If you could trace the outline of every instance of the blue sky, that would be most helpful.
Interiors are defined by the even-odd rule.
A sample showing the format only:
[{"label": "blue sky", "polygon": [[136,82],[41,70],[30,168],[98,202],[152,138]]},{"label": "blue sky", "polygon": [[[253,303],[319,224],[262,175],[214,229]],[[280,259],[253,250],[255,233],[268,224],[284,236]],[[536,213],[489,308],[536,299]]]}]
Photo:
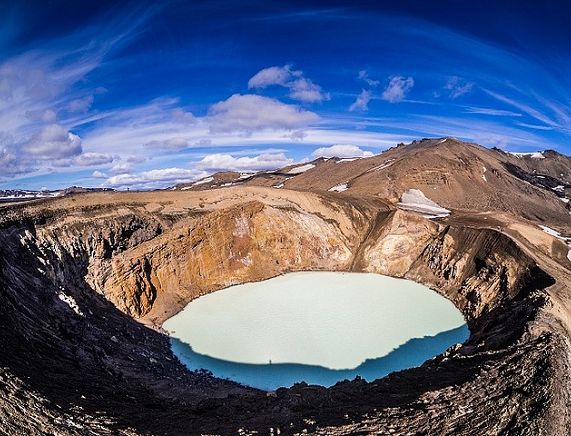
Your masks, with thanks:
[{"label": "blue sky", "polygon": [[424,137],[452,136],[513,151],[555,150],[571,153],[571,28],[566,22],[571,10],[566,1],[518,2],[465,1],[317,2],[181,1],[117,3],[101,1],[55,2],[14,1],[0,4],[0,188],[56,189],[72,185],[146,189],[192,180],[221,169],[244,171],[271,169],[333,152],[347,157],[376,153],[399,142]]}]

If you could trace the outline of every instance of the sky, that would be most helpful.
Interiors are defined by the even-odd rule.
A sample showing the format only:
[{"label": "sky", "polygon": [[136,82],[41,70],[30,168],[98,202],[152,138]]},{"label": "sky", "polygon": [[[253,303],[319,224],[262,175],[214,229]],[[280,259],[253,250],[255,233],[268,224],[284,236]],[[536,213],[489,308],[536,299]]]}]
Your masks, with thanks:
[{"label": "sky", "polygon": [[145,2],[0,0],[0,189],[58,189],[74,185],[123,189],[153,189],[196,180],[218,170],[252,171],[267,170],[330,155],[342,157],[368,156],[400,143],[426,137],[451,136],[508,151],[527,152],[552,149],[571,155],[571,27],[567,23],[571,10],[569,1],[466,1],[462,0],[354,1],[164,1]]}]

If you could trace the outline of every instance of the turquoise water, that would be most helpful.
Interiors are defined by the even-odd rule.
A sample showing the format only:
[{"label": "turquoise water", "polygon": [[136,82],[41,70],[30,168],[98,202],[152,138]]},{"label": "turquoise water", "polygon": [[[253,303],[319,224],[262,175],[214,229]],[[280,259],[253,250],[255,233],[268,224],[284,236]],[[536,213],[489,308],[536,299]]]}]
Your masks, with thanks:
[{"label": "turquoise water", "polygon": [[262,389],[270,390],[300,382],[330,386],[341,380],[352,379],[358,375],[368,380],[374,380],[395,371],[421,365],[424,361],[441,353],[454,344],[463,342],[469,337],[469,331],[461,314],[450,301],[424,286],[410,281],[373,274],[329,272],[303,272],[288,274],[261,282],[234,286],[199,298],[164,323],[163,327],[170,332],[173,351],[189,369],[207,369],[217,376]]}]

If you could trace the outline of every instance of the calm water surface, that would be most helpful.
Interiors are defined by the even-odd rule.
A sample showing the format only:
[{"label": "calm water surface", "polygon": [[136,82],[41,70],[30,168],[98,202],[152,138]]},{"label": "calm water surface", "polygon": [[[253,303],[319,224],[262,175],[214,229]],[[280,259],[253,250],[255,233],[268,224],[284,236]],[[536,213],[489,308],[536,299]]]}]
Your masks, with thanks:
[{"label": "calm water surface", "polygon": [[421,365],[424,361],[441,353],[453,344],[465,341],[469,334],[464,318],[451,302],[424,286],[410,281],[375,274],[327,272],[292,273],[261,282],[238,285],[198,298],[178,314],[165,322],[163,327],[170,332],[173,351],[189,369],[209,369],[214,375],[266,390],[288,387],[299,381],[327,386],[358,375],[368,380],[374,380],[394,371]]}]

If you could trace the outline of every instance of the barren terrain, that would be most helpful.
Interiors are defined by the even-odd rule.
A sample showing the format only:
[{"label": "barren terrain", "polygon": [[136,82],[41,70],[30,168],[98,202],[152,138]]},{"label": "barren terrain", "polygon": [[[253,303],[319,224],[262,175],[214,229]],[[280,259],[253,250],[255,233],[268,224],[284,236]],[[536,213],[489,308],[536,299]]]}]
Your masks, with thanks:
[{"label": "barren terrain", "polygon": [[[246,178],[226,172],[222,188],[217,181],[165,191],[130,193],[86,193],[22,204],[0,206],[0,343],[5,351],[0,359],[0,432],[7,434],[227,434],[235,432],[341,434],[570,434],[571,278],[569,203],[565,201],[571,178],[569,158],[556,154],[536,161],[445,138],[398,146],[374,157],[344,162],[334,159],[315,161],[315,167],[292,176],[291,168]],[[417,367],[368,383],[360,379],[342,382],[330,388],[300,384],[270,394],[211,377],[207,372],[189,372],[172,354],[167,337],[159,329],[162,323],[196,297],[238,283],[262,280],[293,270],[364,271],[406,278],[425,284],[450,299],[464,313],[472,333],[468,341]],[[452,212],[435,220],[398,206],[404,191],[420,189],[427,198]],[[330,192],[330,188],[345,183],[348,190]],[[563,189],[546,186],[545,176]]]}]

